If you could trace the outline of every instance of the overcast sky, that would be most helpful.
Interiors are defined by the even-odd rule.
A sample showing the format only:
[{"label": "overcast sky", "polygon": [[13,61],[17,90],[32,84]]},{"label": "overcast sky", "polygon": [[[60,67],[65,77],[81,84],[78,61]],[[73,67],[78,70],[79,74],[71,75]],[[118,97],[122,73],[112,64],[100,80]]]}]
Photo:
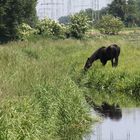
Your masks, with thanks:
[{"label": "overcast sky", "polygon": [[[38,0],[37,9],[37,13],[40,18],[43,18],[47,16],[48,17],[53,19],[57,19],[62,16],[69,15],[67,14],[72,14],[79,11],[83,9],[92,8],[97,10],[107,6],[107,4],[111,2],[112,0],[75,0],[71,0],[71,3],[70,0]],[[98,5],[97,2],[97,1],[98,1]]]}]

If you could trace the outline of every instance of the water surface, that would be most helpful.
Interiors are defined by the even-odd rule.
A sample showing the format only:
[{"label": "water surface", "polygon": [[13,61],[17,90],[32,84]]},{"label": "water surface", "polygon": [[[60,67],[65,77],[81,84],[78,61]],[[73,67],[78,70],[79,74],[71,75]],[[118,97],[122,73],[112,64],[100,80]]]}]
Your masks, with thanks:
[{"label": "water surface", "polygon": [[[104,116],[104,114],[103,113],[103,118],[102,122],[98,123],[99,124],[94,125],[94,127],[92,131],[91,135],[90,135],[83,139],[86,140],[140,140],[140,108],[133,108],[129,109],[119,109],[119,115],[117,117],[113,116],[113,118],[109,116]],[[121,112],[121,116],[120,114]],[[116,114],[117,116],[117,113]]]}]

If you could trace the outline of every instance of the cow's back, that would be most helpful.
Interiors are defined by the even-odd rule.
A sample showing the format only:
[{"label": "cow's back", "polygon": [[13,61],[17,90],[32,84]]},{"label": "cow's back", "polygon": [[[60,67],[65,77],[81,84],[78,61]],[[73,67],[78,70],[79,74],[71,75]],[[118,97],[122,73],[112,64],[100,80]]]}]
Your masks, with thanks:
[{"label": "cow's back", "polygon": [[118,45],[114,44],[111,45],[106,48],[106,51],[107,55],[110,59],[113,58],[118,57],[120,53],[120,47]]}]

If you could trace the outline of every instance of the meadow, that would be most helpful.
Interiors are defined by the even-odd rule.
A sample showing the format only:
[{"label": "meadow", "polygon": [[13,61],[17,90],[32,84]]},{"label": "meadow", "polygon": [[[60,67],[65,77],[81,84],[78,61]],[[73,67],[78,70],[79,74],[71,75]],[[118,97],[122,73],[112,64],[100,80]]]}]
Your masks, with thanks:
[{"label": "meadow", "polygon": [[[31,41],[26,41],[10,42],[6,44],[0,45],[0,97],[1,102],[0,109],[0,139],[5,140],[80,140],[90,129],[92,123],[97,120],[97,118],[93,118],[90,113],[90,108],[85,99],[85,94],[91,97],[95,103],[100,104],[105,101],[111,104],[114,103],[118,104],[122,107],[126,107],[139,106],[140,104],[140,40],[140,33],[135,31],[130,33],[126,33],[114,36],[109,36],[97,34],[98,35],[93,35],[89,38],[82,40],[67,39],[63,40],[39,39],[35,39]],[[104,68],[100,62],[101,61],[96,61],[88,72],[84,72],[83,68],[87,58],[98,48],[102,46],[107,46],[113,43],[118,44],[121,48],[121,52],[119,60],[119,64],[117,68],[112,68],[109,61]]]}]

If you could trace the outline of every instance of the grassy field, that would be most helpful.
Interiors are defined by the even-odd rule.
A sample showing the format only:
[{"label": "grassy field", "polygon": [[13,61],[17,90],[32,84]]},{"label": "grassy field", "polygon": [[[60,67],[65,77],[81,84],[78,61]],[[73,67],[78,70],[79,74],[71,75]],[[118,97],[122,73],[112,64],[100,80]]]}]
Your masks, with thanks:
[{"label": "grassy field", "polygon": [[[66,40],[49,40],[41,39],[32,41],[18,42],[13,42],[0,46],[0,97],[1,102],[0,109],[0,139],[5,140],[74,140],[80,140],[89,129],[92,122],[97,120],[90,116],[90,108],[85,100],[85,94],[91,97],[95,103],[100,104],[104,101],[111,103],[117,103],[122,106],[126,107],[133,106],[140,106],[140,40],[140,34],[136,32],[129,34],[124,34],[117,36],[108,36],[98,35],[86,40],[74,40],[70,39]],[[104,68],[99,61],[95,62],[92,67],[86,74],[83,70],[83,67],[86,60],[95,50],[103,45],[107,46],[113,43],[117,44],[121,47],[121,51],[118,68],[112,68],[109,61]]]}]

